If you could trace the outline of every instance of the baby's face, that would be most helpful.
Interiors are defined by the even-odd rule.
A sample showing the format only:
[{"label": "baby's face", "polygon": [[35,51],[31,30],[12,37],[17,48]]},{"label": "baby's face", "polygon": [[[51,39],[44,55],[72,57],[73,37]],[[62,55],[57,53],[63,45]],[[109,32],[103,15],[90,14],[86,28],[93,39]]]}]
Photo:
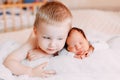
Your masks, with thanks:
[{"label": "baby's face", "polygon": [[89,48],[89,44],[88,40],[85,39],[81,32],[79,32],[76,30],[72,30],[70,33],[70,34],[67,39],[67,45],[68,45],[67,49],[68,51],[76,53],[88,50]]}]

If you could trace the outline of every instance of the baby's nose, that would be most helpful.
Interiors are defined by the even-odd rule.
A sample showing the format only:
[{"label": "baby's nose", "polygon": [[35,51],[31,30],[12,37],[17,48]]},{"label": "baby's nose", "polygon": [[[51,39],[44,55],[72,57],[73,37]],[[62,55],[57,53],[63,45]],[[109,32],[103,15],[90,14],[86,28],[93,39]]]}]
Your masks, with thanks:
[{"label": "baby's nose", "polygon": [[76,50],[77,50],[81,49],[81,45],[80,44],[76,44],[75,48],[76,46]]}]

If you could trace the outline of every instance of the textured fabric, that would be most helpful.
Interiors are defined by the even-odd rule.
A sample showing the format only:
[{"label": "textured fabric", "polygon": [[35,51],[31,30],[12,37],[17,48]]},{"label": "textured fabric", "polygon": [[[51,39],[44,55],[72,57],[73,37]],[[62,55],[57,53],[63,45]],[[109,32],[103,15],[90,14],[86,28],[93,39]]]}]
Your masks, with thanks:
[{"label": "textured fabric", "polygon": [[89,30],[94,30],[100,32],[102,32],[108,34],[120,34],[120,11],[117,12],[113,11],[108,11],[96,10],[90,9],[92,10],[76,10],[72,11],[73,15],[73,26],[79,27],[83,29],[88,31]]}]

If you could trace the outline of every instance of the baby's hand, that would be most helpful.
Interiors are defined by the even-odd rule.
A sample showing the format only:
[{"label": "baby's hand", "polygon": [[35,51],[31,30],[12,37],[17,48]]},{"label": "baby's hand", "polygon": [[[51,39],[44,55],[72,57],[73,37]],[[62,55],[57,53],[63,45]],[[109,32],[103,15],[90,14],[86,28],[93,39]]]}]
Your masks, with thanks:
[{"label": "baby's hand", "polygon": [[53,70],[45,70],[43,69],[47,66],[47,62],[44,63],[32,69],[32,71],[30,75],[31,76],[36,77],[40,77],[44,78],[49,77],[56,74],[57,73]]},{"label": "baby's hand", "polygon": [[91,54],[94,50],[94,48],[91,44],[89,48],[87,51],[80,51],[77,53],[76,53],[74,57],[80,59],[82,59],[88,57],[90,54],[91,56]]},{"label": "baby's hand", "polygon": [[76,53],[74,57],[80,59],[82,59],[88,56],[89,52],[90,51],[83,51]]},{"label": "baby's hand", "polygon": [[36,60],[36,59],[44,57],[46,55],[41,54],[41,51],[38,49],[33,49],[35,50],[30,50],[27,55],[27,59],[31,61],[32,60]]}]

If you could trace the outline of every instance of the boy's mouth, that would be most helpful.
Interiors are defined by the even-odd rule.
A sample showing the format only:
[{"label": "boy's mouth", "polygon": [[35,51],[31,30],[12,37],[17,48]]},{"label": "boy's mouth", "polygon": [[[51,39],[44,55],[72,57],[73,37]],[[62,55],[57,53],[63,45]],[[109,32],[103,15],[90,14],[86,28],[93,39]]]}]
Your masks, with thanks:
[{"label": "boy's mouth", "polygon": [[55,51],[57,49],[53,49],[49,48],[47,50],[51,51]]}]

